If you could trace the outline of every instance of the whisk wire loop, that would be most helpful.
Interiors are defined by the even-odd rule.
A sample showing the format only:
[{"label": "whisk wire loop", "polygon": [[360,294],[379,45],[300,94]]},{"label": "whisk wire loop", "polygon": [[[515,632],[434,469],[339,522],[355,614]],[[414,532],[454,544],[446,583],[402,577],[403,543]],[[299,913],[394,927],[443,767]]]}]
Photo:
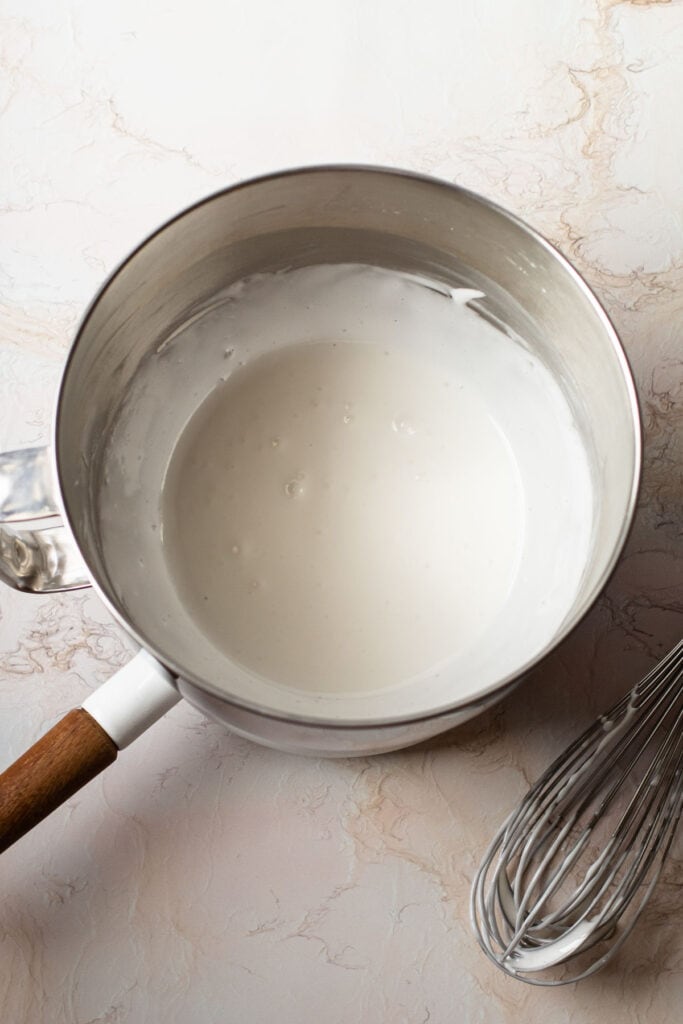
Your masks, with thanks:
[{"label": "whisk wire loop", "polygon": [[[471,915],[475,935],[488,958],[507,973],[536,986],[564,984],[589,976],[609,961],[627,938],[655,886],[674,839],[683,809],[683,640],[628,693],[571,744],[544,773],[504,823],[487,850],[472,886]],[[542,972],[593,950],[597,951],[578,973],[550,979]]]}]

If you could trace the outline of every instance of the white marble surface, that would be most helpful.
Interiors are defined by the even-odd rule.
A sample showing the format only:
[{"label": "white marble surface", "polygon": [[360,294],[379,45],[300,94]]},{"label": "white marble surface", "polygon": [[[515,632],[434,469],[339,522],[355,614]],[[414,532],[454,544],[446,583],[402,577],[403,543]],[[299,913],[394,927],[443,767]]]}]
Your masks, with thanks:
[{"label": "white marble surface", "polygon": [[[55,384],[79,314],[105,275],[145,233],[182,206],[239,177],[295,164],[346,159],[405,166],[464,183],[514,209],[557,243],[593,284],[614,319],[637,374],[646,431],[646,473],[637,523],[616,575],[593,614],[516,696],[458,731],[419,749],[362,761],[308,761],[256,748],[179,705],[97,780],[7,853],[0,864],[0,1019],[8,1024],[123,1022],[410,1022],[662,1024],[679,1019],[683,996],[683,850],[680,842],[640,929],[613,967],[583,984],[555,991],[531,989],[500,975],[481,955],[469,931],[467,905],[470,879],[493,828],[531,780],[579,729],[640,675],[682,633],[681,585],[683,250],[683,4],[678,0],[423,0],[313,0],[195,3],[71,0],[1,0],[0,13],[0,447],[36,444],[47,436]],[[0,768],[127,659],[131,646],[90,593],[36,598],[0,593]]]}]

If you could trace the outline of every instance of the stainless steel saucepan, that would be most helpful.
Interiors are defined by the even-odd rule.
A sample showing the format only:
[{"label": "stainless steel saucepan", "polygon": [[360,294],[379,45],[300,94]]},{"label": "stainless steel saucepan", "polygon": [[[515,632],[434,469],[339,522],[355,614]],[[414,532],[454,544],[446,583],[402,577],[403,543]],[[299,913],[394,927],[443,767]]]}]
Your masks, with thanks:
[{"label": "stainless steel saucepan", "polygon": [[[503,696],[574,627],[596,599],[616,563],[632,520],[640,471],[640,422],[632,378],[616,333],[592,292],[568,262],[532,229],[480,196],[443,182],[406,172],[359,166],[323,166],[266,176],[223,190],[178,215],[149,237],[109,278],[87,312],[71,349],[60,386],[51,447],[8,453],[0,458],[0,578],[11,587],[40,595],[92,585],[117,620],[143,648],[133,661],[83,702],[0,777],[0,848],[8,845],[114,759],[123,748],[182,697],[208,715],[245,736],[285,750],[334,756],[375,753],[413,744],[464,721]],[[171,615],[157,614],[171,600],[168,580],[150,564],[144,575],[147,599],[135,615],[129,611],[122,574],[140,538],[141,522],[126,520],[120,557],[105,554],[101,541],[99,496],[104,446],[130,395],[136,372],[154,358],[164,340],[230,284],[252,274],[325,263],[366,263],[478,289],[485,294],[479,311],[511,334],[520,334],[555,376],[569,401],[590,458],[595,500],[592,544],[570,612],[501,678],[481,684],[474,678],[468,692],[414,713],[341,716],[323,702],[318,714],[276,704],[235,687],[228,671],[220,679],[208,669],[198,644],[184,643]],[[158,428],[159,393],[147,411],[151,430]]]}]

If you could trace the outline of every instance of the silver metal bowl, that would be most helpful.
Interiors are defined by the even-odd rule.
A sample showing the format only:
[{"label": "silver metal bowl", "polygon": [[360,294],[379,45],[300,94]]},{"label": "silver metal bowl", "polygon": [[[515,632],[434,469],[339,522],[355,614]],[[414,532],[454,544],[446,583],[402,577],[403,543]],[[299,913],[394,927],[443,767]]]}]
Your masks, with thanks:
[{"label": "silver metal bowl", "polygon": [[[629,366],[615,331],[596,297],[566,259],[534,230],[486,199],[451,184],[402,171],[360,166],[321,166],[280,173],[241,183],[207,198],[166,223],[129,256],[104,285],[87,312],[69,354],[58,397],[52,452],[55,484],[44,452],[12,453],[0,464],[0,517],[7,525],[0,530],[1,573],[6,583],[21,589],[45,592],[91,584],[125,629],[170,672],[181,695],[202,711],[245,736],[286,750],[333,755],[374,753],[413,744],[468,719],[506,693],[568,634],[593,604],[616,564],[632,520],[640,475],[641,435],[637,398]],[[570,614],[531,661],[474,696],[415,716],[356,721],[280,713],[235,696],[170,655],[162,633],[131,617],[103,557],[97,513],[103,446],[130,390],[136,372],[161,341],[228,284],[252,274],[322,263],[367,263],[479,289],[487,296],[480,312],[522,336],[558,380],[570,404],[590,458],[596,502],[591,549]],[[27,530],[19,521],[37,518],[43,521]],[[135,545],[136,524],[130,523],[129,542]]]}]

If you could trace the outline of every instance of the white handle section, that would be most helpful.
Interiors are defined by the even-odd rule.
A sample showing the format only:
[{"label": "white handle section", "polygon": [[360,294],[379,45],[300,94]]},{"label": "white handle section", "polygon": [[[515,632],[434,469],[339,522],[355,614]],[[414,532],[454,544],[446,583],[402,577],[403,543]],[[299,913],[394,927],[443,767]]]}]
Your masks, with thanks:
[{"label": "white handle section", "polygon": [[119,749],[126,747],[181,699],[169,673],[147,651],[141,650],[131,661],[86,699],[82,706],[99,724],[111,738]]}]

